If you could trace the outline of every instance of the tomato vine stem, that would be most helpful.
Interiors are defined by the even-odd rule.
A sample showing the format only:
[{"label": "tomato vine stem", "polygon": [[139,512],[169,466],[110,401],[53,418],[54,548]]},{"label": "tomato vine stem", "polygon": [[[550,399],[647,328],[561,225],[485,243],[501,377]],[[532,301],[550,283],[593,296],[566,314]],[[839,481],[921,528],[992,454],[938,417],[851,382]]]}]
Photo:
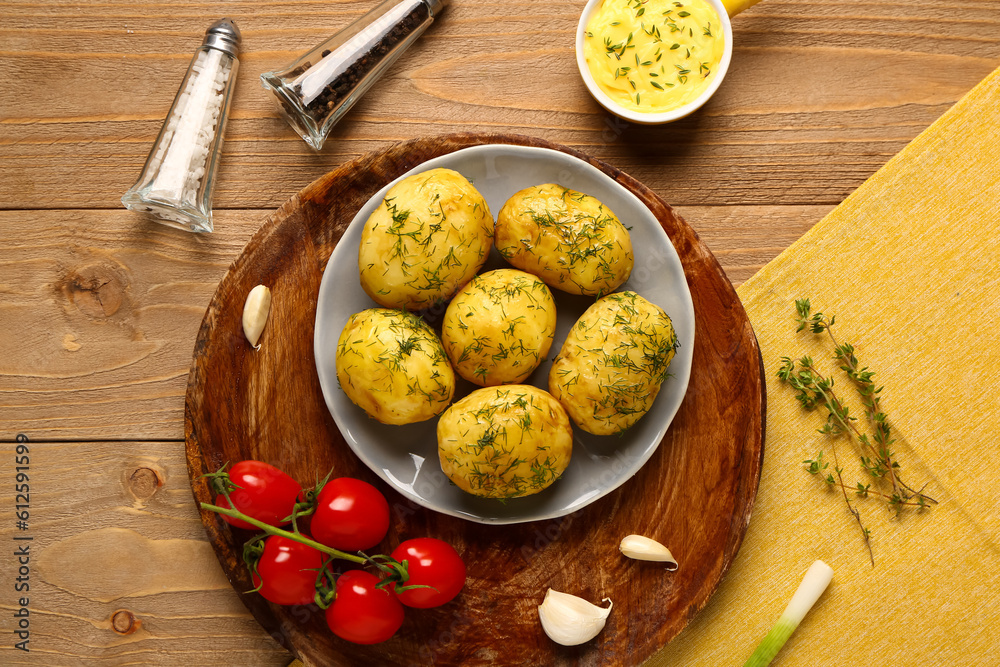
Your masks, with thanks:
[{"label": "tomato vine stem", "polygon": [[284,537],[308,546],[336,558],[364,565],[370,564],[371,559],[366,556],[344,552],[327,546],[306,537],[300,533],[288,531],[265,523],[236,510],[225,508],[207,503],[201,502],[199,506],[203,509],[244,521],[262,530],[270,535],[275,535]]}]

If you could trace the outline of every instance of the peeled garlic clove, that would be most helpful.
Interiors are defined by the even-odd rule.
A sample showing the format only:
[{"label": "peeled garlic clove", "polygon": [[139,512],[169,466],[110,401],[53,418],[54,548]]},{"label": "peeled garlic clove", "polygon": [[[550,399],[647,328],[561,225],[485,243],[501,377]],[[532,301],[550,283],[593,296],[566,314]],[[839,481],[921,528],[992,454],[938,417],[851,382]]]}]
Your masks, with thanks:
[{"label": "peeled garlic clove", "polygon": [[677,569],[678,565],[671,553],[664,545],[652,539],[638,535],[627,535],[620,544],[620,551],[627,557],[640,560],[664,562],[668,570],[673,571]]},{"label": "peeled garlic clove", "polygon": [[545,632],[553,641],[566,646],[578,645],[593,639],[604,627],[613,605],[609,598],[602,599],[610,604],[608,608],[602,608],[576,596],[556,591],[550,588],[538,608],[541,624]]},{"label": "peeled garlic clove", "polygon": [[252,346],[258,347],[258,341],[268,318],[271,300],[271,294],[269,288],[263,285],[258,285],[249,292],[244,306],[242,322],[245,336]]}]

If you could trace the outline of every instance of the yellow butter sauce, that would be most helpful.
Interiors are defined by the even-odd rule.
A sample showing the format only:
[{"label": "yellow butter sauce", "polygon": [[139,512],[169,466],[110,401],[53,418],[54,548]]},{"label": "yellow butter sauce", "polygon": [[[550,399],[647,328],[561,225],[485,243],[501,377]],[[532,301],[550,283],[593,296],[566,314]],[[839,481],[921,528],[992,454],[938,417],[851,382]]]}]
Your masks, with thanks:
[{"label": "yellow butter sauce", "polygon": [[722,59],[725,45],[721,22],[713,8],[704,0],[604,0],[588,22],[585,35],[585,58],[592,76],[598,85],[614,102],[629,110],[647,113],[660,113],[681,107],[698,98],[713,81]]}]

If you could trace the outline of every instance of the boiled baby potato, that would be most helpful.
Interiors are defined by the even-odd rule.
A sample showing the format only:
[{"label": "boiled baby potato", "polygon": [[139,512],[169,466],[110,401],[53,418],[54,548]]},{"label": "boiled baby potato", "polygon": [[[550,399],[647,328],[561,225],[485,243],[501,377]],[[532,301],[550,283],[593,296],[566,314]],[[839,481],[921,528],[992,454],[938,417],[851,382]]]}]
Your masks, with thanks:
[{"label": "boiled baby potato", "polygon": [[447,308],[442,325],[442,340],[445,350],[459,375],[471,382],[483,386],[521,382],[531,374],[549,352],[556,328],[556,305],[550,290],[539,277],[514,269],[497,269],[477,276],[458,292]]},{"label": "boiled baby potato", "polygon": [[501,255],[516,267],[539,276],[550,286],[569,293],[596,296],[610,293],[629,278],[634,261],[629,232],[613,213],[594,197],[554,184],[545,184],[522,190],[511,197],[501,209],[496,222],[495,244]]},{"label": "boiled baby potato", "polygon": [[563,405],[574,422],[585,431],[598,435],[618,433],[630,427],[649,410],[665,378],[678,343],[670,318],[662,309],[633,292],[627,291],[603,297],[589,307],[571,329],[561,350],[554,361],[549,374],[549,391]]},{"label": "boiled baby potato", "polygon": [[505,499],[531,495],[548,487],[559,477],[568,465],[571,456],[573,436],[570,421],[563,407],[545,391],[530,385],[505,385],[478,389],[452,405],[440,418],[437,429],[439,459],[444,473],[461,489],[476,496]]},{"label": "boiled baby potato", "polygon": [[400,310],[373,308],[351,315],[340,336],[336,353],[336,369],[339,382],[349,399],[378,421],[386,424],[399,425],[423,421],[438,415],[448,406],[454,396],[455,376],[439,340],[431,328],[417,316]]},{"label": "boiled baby potato", "polygon": [[474,276],[482,266],[492,245],[494,229],[493,217],[484,198],[462,174],[439,167],[407,177],[392,187],[364,225],[359,251],[360,283],[367,294],[381,306],[411,310],[420,310],[445,301]]}]

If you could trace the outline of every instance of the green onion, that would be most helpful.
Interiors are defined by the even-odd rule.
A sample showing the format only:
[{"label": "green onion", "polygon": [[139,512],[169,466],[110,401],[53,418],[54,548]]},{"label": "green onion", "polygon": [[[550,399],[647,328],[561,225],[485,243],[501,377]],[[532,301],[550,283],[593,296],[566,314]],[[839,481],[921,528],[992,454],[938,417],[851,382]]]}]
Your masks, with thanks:
[{"label": "green onion", "polygon": [[743,667],[767,667],[832,580],[833,569],[821,560],[817,560],[810,566],[798,588],[782,614]]}]

